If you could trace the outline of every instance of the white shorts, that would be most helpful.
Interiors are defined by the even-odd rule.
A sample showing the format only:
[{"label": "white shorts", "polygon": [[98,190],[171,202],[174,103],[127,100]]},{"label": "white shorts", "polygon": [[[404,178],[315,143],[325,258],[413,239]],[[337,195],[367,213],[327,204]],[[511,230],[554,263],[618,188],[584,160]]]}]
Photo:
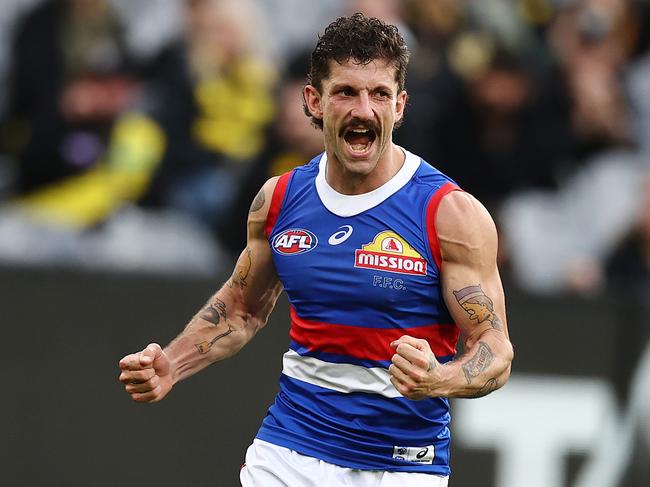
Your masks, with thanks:
[{"label": "white shorts", "polygon": [[255,439],[246,454],[246,462],[240,471],[240,479],[243,487],[406,487],[446,487],[448,483],[448,478],[429,474],[405,472],[393,472],[360,470],[337,466],[258,439]]}]

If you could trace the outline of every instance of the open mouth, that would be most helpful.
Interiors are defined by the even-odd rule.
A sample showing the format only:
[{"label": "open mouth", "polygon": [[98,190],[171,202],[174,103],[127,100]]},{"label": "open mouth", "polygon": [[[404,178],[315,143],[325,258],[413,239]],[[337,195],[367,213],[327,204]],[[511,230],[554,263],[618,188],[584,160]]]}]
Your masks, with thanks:
[{"label": "open mouth", "polygon": [[367,151],[376,138],[376,133],[373,129],[367,128],[350,128],[344,132],[344,139],[349,146],[352,152],[362,153]]}]

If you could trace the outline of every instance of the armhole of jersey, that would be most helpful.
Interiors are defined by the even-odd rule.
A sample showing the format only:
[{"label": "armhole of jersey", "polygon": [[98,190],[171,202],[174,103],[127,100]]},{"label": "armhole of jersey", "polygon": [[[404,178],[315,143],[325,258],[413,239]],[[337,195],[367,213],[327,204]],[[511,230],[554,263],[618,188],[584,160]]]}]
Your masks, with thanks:
[{"label": "armhole of jersey", "polygon": [[293,171],[285,173],[280,176],[274,189],[266,221],[266,228],[265,230],[267,239],[269,238],[277,220],[286,192],[287,186]]},{"label": "armhole of jersey", "polygon": [[432,196],[427,204],[426,215],[426,229],[429,246],[432,255],[438,268],[439,273],[441,271],[442,259],[441,251],[435,221],[440,202],[444,196],[453,191],[463,191],[453,183],[447,182],[438,189]]}]

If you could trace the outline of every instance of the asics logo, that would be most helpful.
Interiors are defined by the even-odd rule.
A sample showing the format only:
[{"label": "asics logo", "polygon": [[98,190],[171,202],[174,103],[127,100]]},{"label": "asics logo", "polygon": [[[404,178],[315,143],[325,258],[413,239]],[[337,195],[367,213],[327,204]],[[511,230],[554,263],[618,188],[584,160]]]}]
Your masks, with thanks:
[{"label": "asics logo", "polygon": [[352,234],[353,230],[352,226],[348,225],[344,225],[339,227],[338,231],[331,235],[328,241],[329,245],[338,245],[342,243],[347,240],[350,236]]},{"label": "asics logo", "polygon": [[424,448],[419,452],[417,453],[416,457],[418,460],[421,459],[426,456],[428,452],[428,448]]}]

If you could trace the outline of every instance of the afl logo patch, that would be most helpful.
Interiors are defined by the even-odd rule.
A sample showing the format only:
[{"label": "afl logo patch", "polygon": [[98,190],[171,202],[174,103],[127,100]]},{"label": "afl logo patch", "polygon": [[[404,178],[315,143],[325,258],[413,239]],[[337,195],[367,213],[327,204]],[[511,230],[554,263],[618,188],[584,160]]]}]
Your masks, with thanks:
[{"label": "afl logo patch", "polygon": [[318,240],[316,236],[310,231],[302,229],[289,229],[275,236],[272,242],[273,251],[283,255],[295,255],[305,253],[311,251],[317,246]]}]

